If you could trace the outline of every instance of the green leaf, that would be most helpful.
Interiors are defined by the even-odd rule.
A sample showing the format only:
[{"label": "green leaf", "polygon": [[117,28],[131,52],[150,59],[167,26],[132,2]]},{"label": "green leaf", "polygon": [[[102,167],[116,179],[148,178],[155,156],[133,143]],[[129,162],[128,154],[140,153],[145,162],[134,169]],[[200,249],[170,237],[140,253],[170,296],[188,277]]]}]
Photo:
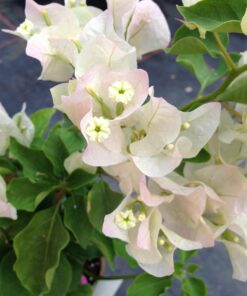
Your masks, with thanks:
[{"label": "green leaf", "polygon": [[189,55],[179,55],[176,60],[179,63],[192,73],[197,79],[201,85],[201,90],[199,91],[203,92],[206,87],[212,85],[222,77],[226,75],[229,71],[229,69],[225,62],[221,60],[218,65],[217,68],[213,69],[209,67],[206,63],[204,56],[200,54],[196,54],[192,55],[191,54]]},{"label": "green leaf", "polygon": [[92,286],[88,285],[84,286],[82,286],[77,289],[78,290],[68,294],[68,296],[92,296],[93,294],[93,290]]},{"label": "green leaf", "polygon": [[218,101],[230,101],[245,104],[247,104],[247,76],[244,74],[243,76],[235,80],[224,92],[220,94],[217,98]]},{"label": "green leaf", "polygon": [[122,195],[116,192],[114,192],[110,189],[109,185],[102,181],[97,181],[99,182],[95,183],[91,191],[89,192],[87,202],[87,210],[89,219],[92,225],[100,232],[102,231],[102,227],[105,215],[109,214],[110,213],[117,208],[117,207],[120,203],[122,199]]},{"label": "green leaf", "polygon": [[[173,42],[172,47],[166,50],[167,53],[172,54],[180,55],[181,54],[185,55],[190,54],[188,55],[199,54],[209,54],[214,57],[219,56],[221,53],[218,45],[212,33],[207,31],[205,38],[201,38],[198,30],[191,30],[184,25],[177,30]],[[228,34],[224,33],[219,33],[219,37],[226,48],[228,45],[229,40],[228,38]]]},{"label": "green leaf", "polygon": [[42,151],[38,150],[31,149],[23,146],[16,141],[15,139],[11,139],[10,144],[10,151],[13,156],[19,161],[23,168],[23,170],[24,176],[35,182],[43,181],[50,182],[55,182],[55,179],[52,173],[53,172],[53,168],[51,163],[47,158]]},{"label": "green leaf", "polygon": [[246,10],[247,4],[247,0],[240,0],[236,1],[228,0],[222,0],[218,1],[214,0],[209,0],[205,1],[200,1],[195,5],[187,7],[182,6],[178,7],[179,12],[184,18],[187,22],[193,24],[206,31],[229,32],[235,32],[242,33],[240,23],[243,17]]},{"label": "green leaf", "polygon": [[180,262],[175,262],[174,266],[175,268],[175,275],[180,276],[184,277],[183,276],[187,273],[184,271],[184,263]]},{"label": "green leaf", "polygon": [[83,198],[80,196],[71,196],[64,204],[64,223],[67,228],[72,232],[75,237],[77,241],[83,248],[87,247],[91,239],[93,229],[87,217],[87,215],[85,207]]},{"label": "green leaf", "polygon": [[65,252],[68,256],[70,258],[77,258],[75,259],[79,260],[80,264],[83,264],[85,261],[101,257],[101,253],[98,248],[94,245],[92,244],[85,249],[80,246],[79,244],[73,242],[69,242],[71,243],[66,247]]},{"label": "green leaf", "polygon": [[15,166],[12,162],[13,161],[8,160],[7,158],[1,157],[0,158],[0,173],[1,175],[10,174],[16,172],[17,168]]},{"label": "green leaf", "polygon": [[194,274],[196,272],[200,269],[200,266],[196,264],[190,263],[192,264],[189,264],[187,268],[187,272],[191,273],[189,274]]},{"label": "green leaf", "polygon": [[197,250],[189,251],[187,251],[179,250],[179,256],[182,262],[184,263],[190,259],[192,257],[196,256],[198,252]]},{"label": "green leaf", "polygon": [[7,232],[9,236],[10,236],[13,240],[15,236],[27,226],[31,219],[33,214],[29,212],[19,210],[18,213],[18,219],[14,221],[13,222],[7,229]]},{"label": "green leaf", "polygon": [[79,189],[84,186],[92,183],[95,181],[96,175],[91,174],[86,172],[81,169],[79,169],[72,172],[72,173],[67,179],[68,188],[71,190],[75,190]]},{"label": "green leaf", "polygon": [[44,294],[44,295],[49,296],[66,296],[68,291],[69,290],[72,279],[72,270],[71,266],[69,262],[64,255],[61,255],[61,258],[58,266],[55,273],[51,288],[49,292]]},{"label": "green leaf", "polygon": [[111,269],[115,268],[114,267],[114,260],[115,254],[112,240],[110,238],[106,237],[100,233],[96,231],[94,231],[92,239],[93,242],[104,256],[106,259]]},{"label": "green leaf", "polygon": [[55,113],[55,109],[51,108],[47,108],[45,109],[39,110],[33,114],[32,114],[30,118],[33,123],[35,127],[35,135],[32,143],[32,147],[37,148],[38,148],[43,144],[43,140],[44,135],[48,128],[50,123],[51,119]]},{"label": "green leaf", "polygon": [[207,294],[207,288],[203,280],[196,278],[185,278],[182,283],[182,290],[186,295],[191,296],[198,296],[198,295],[202,296],[206,296]]},{"label": "green leaf", "polygon": [[169,289],[171,286],[171,278],[169,277],[157,278],[145,273],[144,273],[135,278],[133,284],[128,288],[127,292],[127,296],[157,296],[161,294],[163,295],[165,290]]},{"label": "green leaf", "polygon": [[69,153],[66,148],[60,137],[61,129],[59,125],[56,125],[49,134],[47,139],[44,145],[43,146],[43,150],[47,158],[49,159],[53,166],[56,176],[60,177],[66,175],[64,164],[65,159],[69,156]]},{"label": "green leaf", "polygon": [[72,126],[68,128],[63,127],[62,130],[61,134],[60,132],[60,137],[65,146],[69,152],[69,154],[71,154],[77,151],[82,151],[86,144],[86,142],[85,140],[78,129],[73,126]]},{"label": "green leaf", "polygon": [[[72,260],[71,259],[72,269],[72,278],[71,283],[69,289],[69,293],[76,291],[81,285],[81,279],[83,272],[83,266],[80,264]],[[65,251],[69,259],[70,259],[69,256],[66,251]],[[76,259],[78,259],[77,256],[74,255]]]},{"label": "green leaf", "polygon": [[0,269],[0,295],[5,296],[30,296],[30,293],[23,287],[22,286],[15,273],[13,270],[13,265],[15,261],[15,257],[13,253],[14,252],[9,252],[3,259],[1,262]]},{"label": "green leaf", "polygon": [[14,240],[14,248],[17,258],[14,268],[18,277],[25,288],[35,295],[40,295],[47,291],[51,288],[55,272],[58,266],[61,252],[69,242],[69,236],[67,232],[64,228],[58,211],[59,207],[57,206],[56,208],[52,208],[36,213],[25,229],[18,234]]},{"label": "green leaf", "polygon": [[42,202],[45,197],[47,197],[52,190],[54,188],[50,187],[50,189],[46,184],[38,183],[34,183],[32,182],[28,179],[24,177],[19,177],[21,178],[16,178],[11,181],[7,188],[7,195],[8,201],[12,204],[19,210],[23,210],[31,212],[35,210],[38,205]]},{"label": "green leaf", "polygon": [[113,242],[115,252],[117,256],[123,257],[128,264],[131,268],[135,268],[139,266],[138,265],[135,259],[134,259],[130,256],[128,254],[126,250],[126,243],[117,239],[114,239]]},{"label": "green leaf", "polygon": [[188,159],[184,159],[185,162],[198,163],[204,163],[209,161],[211,157],[211,155],[204,149],[202,149],[196,157]]}]

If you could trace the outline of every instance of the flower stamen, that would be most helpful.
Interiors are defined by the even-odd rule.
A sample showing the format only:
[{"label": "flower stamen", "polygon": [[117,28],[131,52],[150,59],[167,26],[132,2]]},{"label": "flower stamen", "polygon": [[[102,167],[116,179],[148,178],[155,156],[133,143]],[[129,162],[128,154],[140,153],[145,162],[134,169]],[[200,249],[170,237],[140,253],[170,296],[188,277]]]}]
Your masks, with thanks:
[{"label": "flower stamen", "polygon": [[122,211],[117,213],[115,217],[115,222],[118,227],[124,230],[127,230],[135,227],[137,222],[137,219],[136,219],[132,210],[125,210],[127,211]]},{"label": "flower stamen", "polygon": [[135,92],[134,88],[133,87],[129,82],[125,81],[115,81],[109,88],[109,97],[118,103],[120,102],[126,105],[127,104],[133,99]]},{"label": "flower stamen", "polygon": [[89,123],[89,124],[85,131],[91,141],[102,142],[108,138],[111,132],[109,126],[109,122],[108,120],[103,118],[104,117],[93,117]]}]

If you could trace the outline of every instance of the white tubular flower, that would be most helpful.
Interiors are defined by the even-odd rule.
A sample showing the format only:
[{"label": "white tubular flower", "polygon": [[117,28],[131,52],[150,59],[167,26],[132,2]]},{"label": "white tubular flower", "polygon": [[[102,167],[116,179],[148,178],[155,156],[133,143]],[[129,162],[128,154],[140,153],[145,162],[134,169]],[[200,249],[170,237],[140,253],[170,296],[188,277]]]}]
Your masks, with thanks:
[{"label": "white tubular flower", "polygon": [[124,230],[127,230],[135,227],[136,225],[137,220],[134,215],[132,210],[125,210],[127,211],[122,211],[117,213],[115,217],[115,222],[118,227]]},{"label": "white tubular flower", "polygon": [[23,23],[18,26],[20,27],[17,27],[16,32],[22,36],[23,38],[27,39],[34,34],[34,25],[30,20],[26,19]]},{"label": "white tubular flower", "polygon": [[132,85],[127,81],[115,81],[109,88],[109,97],[117,102],[117,103],[120,102],[126,105],[128,103],[133,99],[135,92],[135,91]]},{"label": "white tubular flower", "polygon": [[109,126],[109,122],[108,120],[103,118],[104,117],[93,117],[89,123],[88,127],[86,129],[86,133],[89,137],[91,141],[102,142],[108,138],[111,132]]}]

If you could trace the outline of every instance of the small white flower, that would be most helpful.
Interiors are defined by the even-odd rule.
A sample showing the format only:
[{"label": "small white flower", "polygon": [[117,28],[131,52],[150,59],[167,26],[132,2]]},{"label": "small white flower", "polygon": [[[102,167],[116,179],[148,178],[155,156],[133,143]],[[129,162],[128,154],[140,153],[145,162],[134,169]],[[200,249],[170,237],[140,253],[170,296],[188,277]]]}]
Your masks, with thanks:
[{"label": "small white flower", "polygon": [[30,20],[26,19],[23,23],[19,25],[19,26],[16,30],[16,32],[20,34],[24,37],[29,37],[33,35],[34,31],[34,26],[32,22]]},{"label": "small white flower", "polygon": [[132,101],[133,97],[134,97],[135,91],[133,87],[129,82],[125,81],[115,81],[109,88],[109,97],[117,102],[122,102],[120,103],[126,104]]},{"label": "small white flower", "polygon": [[102,142],[109,137],[109,136],[111,132],[109,126],[109,122],[108,120],[103,118],[104,117],[93,117],[89,123],[88,127],[87,127],[85,132],[89,137],[91,141]]},{"label": "small white flower", "polygon": [[115,222],[118,227],[124,230],[127,230],[135,227],[137,221],[134,215],[132,210],[127,210],[123,212],[123,211],[117,213],[115,217]]}]

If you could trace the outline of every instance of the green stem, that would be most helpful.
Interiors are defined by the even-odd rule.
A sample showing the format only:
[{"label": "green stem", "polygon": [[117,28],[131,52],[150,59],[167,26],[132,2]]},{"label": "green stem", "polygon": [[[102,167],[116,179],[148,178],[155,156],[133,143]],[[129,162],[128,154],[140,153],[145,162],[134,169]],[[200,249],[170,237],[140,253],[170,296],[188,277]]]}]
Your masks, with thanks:
[{"label": "green stem", "polygon": [[190,110],[193,106],[195,104],[200,104],[200,105],[211,101],[215,101],[220,94],[224,92],[229,85],[240,75],[244,72],[247,71],[247,65],[245,65],[239,68],[234,71],[231,71],[229,75],[226,79],[218,89],[205,96],[198,98],[185,105],[180,108],[181,111],[185,111]]},{"label": "green stem", "polygon": [[232,69],[234,72],[237,68],[231,57],[227,51],[220,38],[218,34],[219,33],[213,32],[213,35],[221,51],[224,58],[230,69]]},{"label": "green stem", "polygon": [[242,120],[242,114],[236,111],[230,104],[226,102],[222,102],[222,105],[232,116],[238,118],[241,122]]}]

